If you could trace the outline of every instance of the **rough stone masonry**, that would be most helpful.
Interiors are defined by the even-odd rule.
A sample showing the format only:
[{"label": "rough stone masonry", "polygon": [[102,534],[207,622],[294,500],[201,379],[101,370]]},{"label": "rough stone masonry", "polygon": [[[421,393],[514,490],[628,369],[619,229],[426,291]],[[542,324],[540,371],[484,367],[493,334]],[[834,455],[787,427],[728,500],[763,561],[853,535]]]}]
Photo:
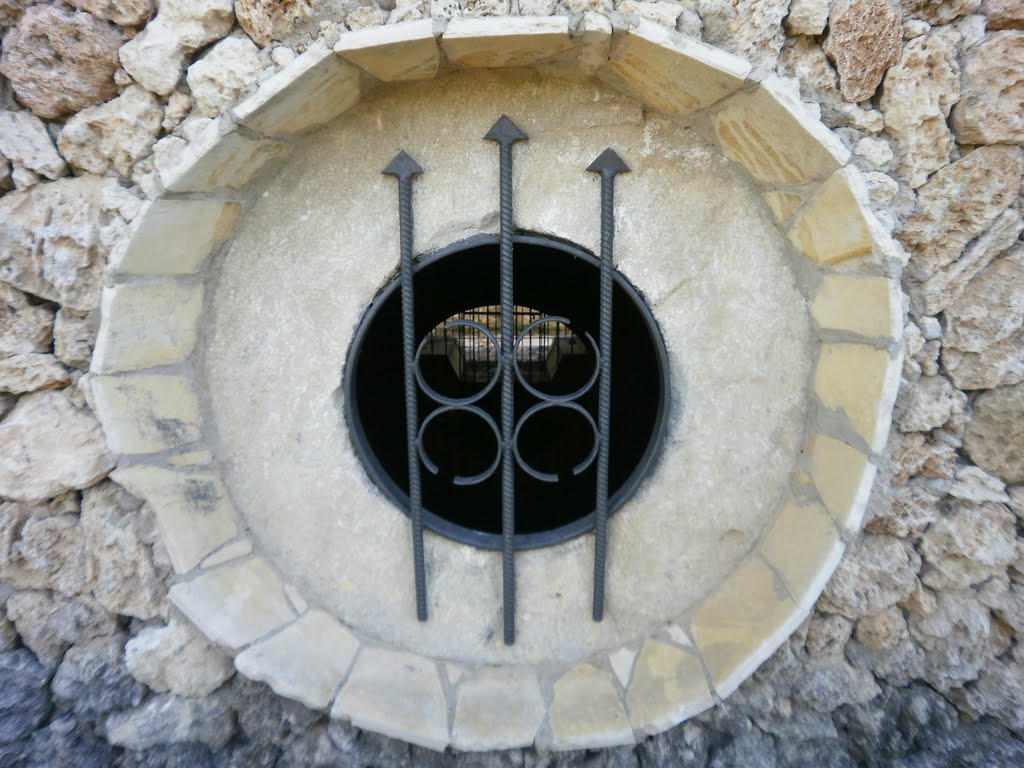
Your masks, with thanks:
[{"label": "rough stone masonry", "polygon": [[[1011,766],[1024,764],[1024,265],[1022,186],[1024,130],[1024,6],[1017,0],[721,0],[672,1],[612,0],[284,0],[74,0],[64,3],[0,0],[0,516],[0,765],[7,766],[657,766]],[[147,507],[107,477],[114,465],[85,393],[107,256],[156,184],[156,170],[170,165],[203,128],[320,37],[331,43],[351,30],[428,17],[566,14],[575,25],[585,13],[637,15],[744,56],[762,69],[789,78],[852,152],[868,180],[877,215],[889,218],[908,254],[906,361],[889,444],[861,539],[844,558],[811,617],[736,693],[702,716],[631,748],[550,754],[527,750],[469,755],[431,753],[329,720],[236,674],[230,659],[203,638],[166,601],[170,561]]]}]

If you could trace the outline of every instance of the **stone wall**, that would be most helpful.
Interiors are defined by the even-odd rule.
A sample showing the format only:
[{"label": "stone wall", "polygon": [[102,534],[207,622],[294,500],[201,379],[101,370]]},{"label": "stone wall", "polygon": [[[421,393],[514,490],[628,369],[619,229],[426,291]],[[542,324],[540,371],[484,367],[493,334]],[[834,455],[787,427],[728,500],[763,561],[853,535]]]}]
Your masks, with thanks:
[{"label": "stone wall", "polygon": [[[426,765],[1017,765],[1024,763],[1024,262],[1022,190],[1024,129],[1024,13],[1016,0],[789,0],[699,0],[695,3],[582,0],[401,0],[369,5],[343,0],[164,0],[75,0],[70,6],[0,0],[0,107],[0,357],[0,766],[109,765],[365,766]],[[892,433],[861,538],[847,553],[809,621],[735,693],[708,713],[636,746],[592,753],[439,755],[332,722],[235,674],[230,659],[200,636],[166,601],[170,562],[149,509],[108,478],[114,462],[85,397],[106,260],[146,198],[157,193],[156,171],[173,165],[191,139],[319,37],[331,44],[348,30],[429,17],[567,14],[575,25],[586,12],[636,14],[740,54],[762,69],[790,77],[850,149],[868,179],[877,215],[888,218],[909,255],[904,286],[908,307],[904,376]]]}]

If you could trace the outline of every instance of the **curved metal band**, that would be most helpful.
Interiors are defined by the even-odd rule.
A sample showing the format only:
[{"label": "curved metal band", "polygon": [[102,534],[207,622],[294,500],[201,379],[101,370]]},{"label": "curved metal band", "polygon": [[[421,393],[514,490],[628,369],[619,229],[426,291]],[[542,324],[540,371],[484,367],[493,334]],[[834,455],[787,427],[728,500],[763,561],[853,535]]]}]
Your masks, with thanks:
[{"label": "curved metal band", "polygon": [[533,406],[524,413],[517,424],[513,437],[513,452],[517,463],[522,470],[532,477],[543,482],[556,483],[559,479],[557,475],[538,471],[524,461],[521,455],[518,443],[520,432],[524,424],[534,415],[540,411],[551,408],[567,408],[582,414],[591,427],[593,434],[593,446],[588,456],[573,468],[572,473],[575,477],[582,473],[593,463],[598,451],[600,443],[600,437],[598,428],[592,416],[581,406],[574,402],[541,402]]},{"label": "curved metal band", "polygon": [[[550,403],[566,403],[580,397],[588,391],[598,379],[601,367],[600,363],[601,359],[600,352],[596,343],[589,333],[584,333],[583,337],[589,343],[594,355],[594,369],[590,378],[582,387],[571,393],[563,395],[555,395],[543,392],[529,383],[523,375],[518,363],[514,366],[516,376],[519,382],[530,394],[543,401]],[[541,324],[549,322],[560,322],[571,329],[570,319],[560,316],[545,316],[533,321],[525,327],[518,337],[515,343],[515,348],[517,352],[521,343],[533,328]]]},{"label": "curved metal band", "polygon": [[485,481],[494,473],[501,462],[502,452],[500,431],[495,421],[484,411],[477,406],[455,405],[445,405],[432,411],[422,423],[416,438],[416,446],[421,460],[431,474],[439,475],[439,466],[429,458],[423,444],[423,437],[426,429],[432,420],[446,412],[463,411],[476,415],[483,420],[491,429],[494,435],[497,448],[495,459],[487,469],[476,475],[467,476],[461,475],[455,475],[452,481],[455,486],[468,486],[478,484]]},{"label": "curved metal band", "polygon": [[470,396],[459,398],[449,397],[438,392],[427,383],[421,371],[420,364],[423,349],[430,340],[430,334],[424,337],[416,350],[414,369],[416,380],[421,389],[433,400],[445,406],[454,406],[467,405],[477,402],[486,396],[498,383],[503,364],[498,341],[492,333],[483,325],[477,321],[467,320],[454,320],[445,324],[446,329],[459,326],[470,327],[480,331],[485,335],[494,348],[497,361],[497,367],[492,377],[482,390]]}]

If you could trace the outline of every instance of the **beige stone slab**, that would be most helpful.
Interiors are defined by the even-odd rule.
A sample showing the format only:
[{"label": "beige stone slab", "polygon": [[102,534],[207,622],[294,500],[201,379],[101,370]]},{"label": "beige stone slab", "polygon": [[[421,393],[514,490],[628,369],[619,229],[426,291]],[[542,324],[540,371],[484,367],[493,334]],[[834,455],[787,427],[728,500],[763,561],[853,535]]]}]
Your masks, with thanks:
[{"label": "beige stone slab", "polygon": [[587,663],[582,663],[564,674],[554,685],[552,702],[549,714],[549,722],[553,738],[552,748],[558,750],[607,747],[634,743],[635,738],[617,689],[608,674]]},{"label": "beige stone slab", "polygon": [[267,683],[277,694],[296,700],[313,709],[326,709],[349,669],[359,647],[359,641],[334,618],[320,611],[311,611],[275,635],[252,645],[235,658],[235,666],[246,677]]},{"label": "beige stone slab", "polygon": [[745,60],[644,19],[635,19],[625,32],[617,34],[613,39],[608,67],[598,75],[614,86],[625,84],[633,94],[663,113],[686,115],[707,107],[739,89],[752,68]]},{"label": "beige stone slab", "polygon": [[248,538],[240,538],[225,545],[209,555],[200,563],[200,567],[207,569],[211,569],[215,567],[239,558],[247,556],[252,553],[252,541]]},{"label": "beige stone slab", "polygon": [[809,258],[821,264],[835,264],[872,253],[874,244],[870,214],[867,209],[867,192],[862,178],[856,169],[846,168],[831,176],[819,189],[815,195],[796,217],[788,233],[789,238],[797,248]]},{"label": "beige stone slab", "polygon": [[255,558],[241,563],[203,572],[197,578],[172,586],[168,597],[210,640],[234,650],[241,648],[292,621],[295,615],[284,594],[283,584],[267,563],[262,558]]},{"label": "beige stone slab", "polygon": [[572,44],[568,31],[568,18],[564,16],[545,17],[459,18],[450,20],[441,39],[441,45],[449,61],[466,68],[495,68],[531,66],[571,48]]},{"label": "beige stone slab", "polygon": [[532,744],[543,721],[546,711],[535,668],[524,667],[484,667],[459,685],[452,736],[452,746],[458,750],[475,751],[524,747]]},{"label": "beige stone slab", "polygon": [[577,28],[574,40],[579,50],[577,65],[579,73],[586,76],[591,76],[607,63],[609,57],[613,28],[611,23],[607,17],[599,13],[588,11],[583,16]]},{"label": "beige stone slab", "polygon": [[211,192],[240,189],[255,177],[267,163],[281,156],[285,150],[285,144],[270,140],[254,140],[235,133],[229,133],[210,141],[197,141],[186,148],[178,164],[160,175],[165,188],[171,192]]},{"label": "beige stone slab", "polygon": [[811,304],[811,314],[820,327],[827,329],[847,331],[868,337],[892,340],[898,338],[901,332],[902,306],[898,287],[894,280],[881,276],[863,277],[834,274],[826,274]]},{"label": "beige stone slab", "polygon": [[787,191],[772,190],[763,193],[763,197],[778,221],[783,224],[789,221],[793,214],[806,199],[806,195]]},{"label": "beige stone slab", "polygon": [[886,395],[890,385],[892,363],[888,350],[852,343],[837,343],[821,345],[815,375],[815,393],[827,408],[844,412],[855,430],[873,450],[880,450],[886,438],[891,415],[891,399]]},{"label": "beige stone slab", "polygon": [[93,402],[110,446],[114,452],[124,454],[141,454],[154,453],[182,446],[200,439],[200,416],[197,398],[191,382],[183,376],[164,374],[135,374],[137,375],[97,376],[91,380]]},{"label": "beige stone slab", "polygon": [[724,155],[744,166],[755,179],[772,184],[798,184],[825,177],[842,167],[851,154],[832,132],[817,120],[777,76],[773,75],[764,80],[754,91],[735,94],[712,119]]},{"label": "beige stone slab", "polygon": [[761,550],[767,561],[775,567],[785,581],[790,594],[800,607],[807,610],[811,609],[841,558],[844,548],[833,520],[821,504],[799,504],[790,499],[783,505],[762,542]]},{"label": "beige stone slab", "polygon": [[632,681],[626,694],[626,703],[633,729],[652,734],[661,732],[706,709],[715,703],[709,688],[702,665],[695,655],[669,644],[649,639],[644,643],[634,667]]},{"label": "beige stone slab", "polygon": [[434,23],[430,18],[357,30],[343,34],[333,49],[337,54],[378,79],[386,82],[431,79],[436,76],[440,60],[440,53],[434,30]]},{"label": "beige stone slab", "polygon": [[233,111],[239,123],[256,132],[275,137],[285,137],[326,124],[358,102],[361,97],[359,70],[336,54],[323,41],[317,41],[293,62],[263,83],[255,94],[235,107]]},{"label": "beige stone slab", "polygon": [[242,210],[241,205],[212,200],[184,200],[160,199],[148,204],[134,221],[131,232],[111,253],[110,264],[115,273],[126,275],[182,275],[193,274],[201,269],[208,255],[231,237]]},{"label": "beige stone slab", "polygon": [[163,535],[163,542],[176,572],[185,573],[196,567],[206,556],[238,535],[233,507],[219,478],[212,475],[140,465],[115,470],[111,477],[134,494],[146,500],[155,513]]},{"label": "beige stone slab", "polygon": [[718,589],[697,608],[691,626],[693,638],[709,670],[716,692],[723,698],[727,696],[768,657],[791,632],[803,615],[780,579],[761,558],[752,555],[732,573]]},{"label": "beige stone slab", "polygon": [[821,498],[832,517],[847,530],[859,530],[876,472],[876,468],[864,453],[834,438],[818,434],[811,439],[804,453],[808,456],[811,476]]},{"label": "beige stone slab", "polygon": [[449,743],[447,705],[436,663],[418,655],[376,648],[363,648],[348,679],[335,701],[331,716],[337,719],[348,719],[356,726],[436,750],[443,750]]},{"label": "beige stone slab", "polygon": [[170,278],[116,285],[104,289],[101,302],[101,324],[90,369],[98,373],[125,372],[180,362],[190,355],[195,345],[203,298],[203,285]]}]

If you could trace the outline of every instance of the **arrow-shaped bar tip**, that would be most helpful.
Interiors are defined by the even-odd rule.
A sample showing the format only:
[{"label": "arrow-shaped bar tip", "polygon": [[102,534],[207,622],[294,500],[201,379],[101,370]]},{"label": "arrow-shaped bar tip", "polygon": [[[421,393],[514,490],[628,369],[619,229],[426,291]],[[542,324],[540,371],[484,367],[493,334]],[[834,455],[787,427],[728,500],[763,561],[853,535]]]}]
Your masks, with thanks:
[{"label": "arrow-shaped bar tip", "polygon": [[506,116],[502,115],[483,138],[487,140],[495,141],[501,143],[510,143],[528,139],[528,135],[519,128]]},{"label": "arrow-shaped bar tip", "polygon": [[614,176],[620,173],[629,172],[630,169],[618,154],[610,148],[606,148],[588,167],[586,171],[610,175]]},{"label": "arrow-shaped bar tip", "polygon": [[399,178],[407,178],[417,174],[422,174],[424,171],[407,152],[401,150],[382,172],[382,174],[395,176]]}]

